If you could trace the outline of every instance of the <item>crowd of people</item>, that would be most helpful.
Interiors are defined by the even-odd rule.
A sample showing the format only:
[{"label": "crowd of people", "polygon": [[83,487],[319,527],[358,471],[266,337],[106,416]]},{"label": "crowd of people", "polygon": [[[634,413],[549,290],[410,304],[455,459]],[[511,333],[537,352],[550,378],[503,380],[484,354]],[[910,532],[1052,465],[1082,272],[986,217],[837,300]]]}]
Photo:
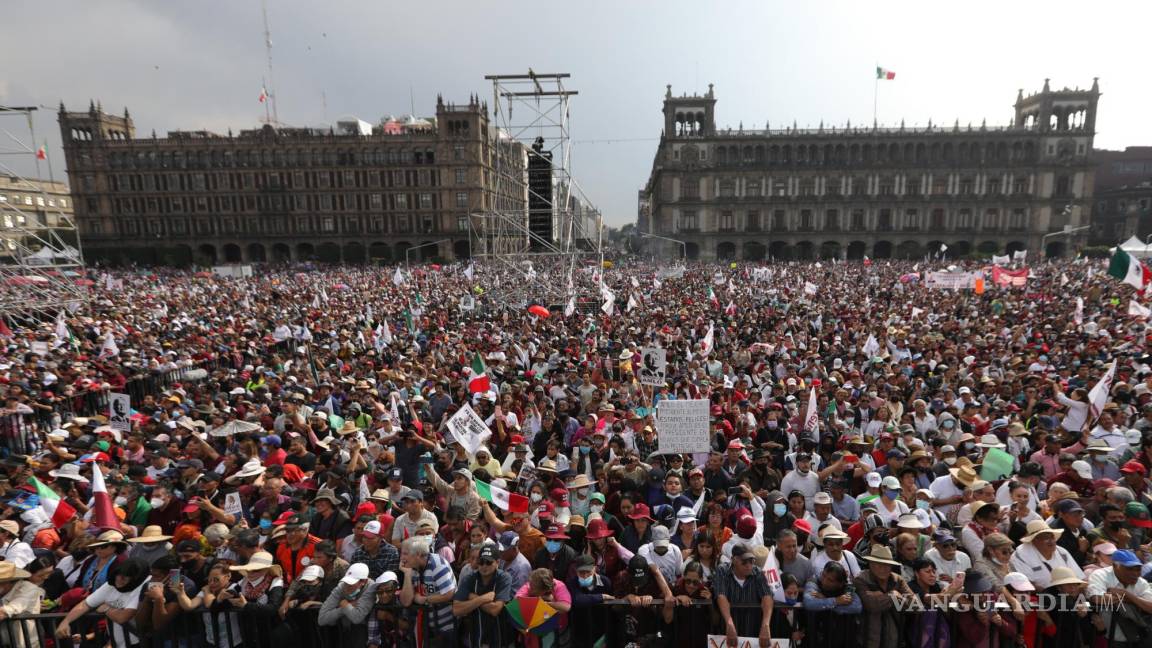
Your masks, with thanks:
[{"label": "crowd of people", "polygon": [[[311,646],[334,640],[348,646],[702,646],[709,635],[806,645],[1083,647],[1152,645],[1152,481],[1152,368],[1146,320],[1128,306],[1145,298],[1089,260],[1039,262],[1024,285],[948,290],[921,281],[927,271],[981,271],[977,264],[936,260],[663,266],[622,258],[612,267],[534,268],[591,295],[574,312],[571,304],[542,304],[550,313],[505,297],[523,278],[506,268],[474,262],[409,268],[266,268],[245,279],[177,272],[114,272],[98,276],[91,301],[52,319],[9,321],[0,350],[0,469],[0,645],[31,646],[52,640],[82,646]],[[661,447],[659,404],[675,400],[707,400],[701,451],[678,454]],[[484,424],[463,434],[448,424],[467,407]],[[667,367],[641,366],[650,346],[664,349]],[[127,413],[111,405],[140,379]],[[11,617],[56,614],[53,627]],[[656,370],[664,384],[642,384]]]}]

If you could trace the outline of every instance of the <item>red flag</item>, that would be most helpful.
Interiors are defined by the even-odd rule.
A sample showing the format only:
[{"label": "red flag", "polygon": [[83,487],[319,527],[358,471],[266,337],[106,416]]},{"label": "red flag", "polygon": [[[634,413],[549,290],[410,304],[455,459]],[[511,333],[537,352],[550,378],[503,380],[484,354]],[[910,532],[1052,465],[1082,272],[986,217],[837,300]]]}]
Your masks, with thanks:
[{"label": "red flag", "polygon": [[266,89],[262,87],[258,100],[260,103],[264,103],[267,100],[268,96]]},{"label": "red flag", "polygon": [[36,156],[38,160],[46,160],[46,150],[45,146],[41,146],[36,152]]},{"label": "red flag", "polygon": [[91,525],[102,530],[113,529],[117,530],[121,527],[114,510],[113,503],[107,491],[101,470],[97,463],[92,462],[92,495],[93,501]]},{"label": "red flag", "polygon": [[11,330],[3,319],[4,318],[0,318],[0,337],[10,338],[14,336]]}]

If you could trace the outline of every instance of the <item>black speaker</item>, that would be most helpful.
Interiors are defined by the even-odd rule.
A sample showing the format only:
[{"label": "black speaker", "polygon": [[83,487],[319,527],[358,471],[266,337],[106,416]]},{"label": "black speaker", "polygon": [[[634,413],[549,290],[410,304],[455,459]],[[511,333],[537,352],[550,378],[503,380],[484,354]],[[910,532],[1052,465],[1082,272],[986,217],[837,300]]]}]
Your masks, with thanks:
[{"label": "black speaker", "polygon": [[554,241],[553,222],[553,187],[552,180],[553,168],[551,151],[543,151],[544,141],[542,137],[538,137],[528,153],[528,223],[532,238],[529,246],[531,251],[541,251],[545,249],[545,241]]}]

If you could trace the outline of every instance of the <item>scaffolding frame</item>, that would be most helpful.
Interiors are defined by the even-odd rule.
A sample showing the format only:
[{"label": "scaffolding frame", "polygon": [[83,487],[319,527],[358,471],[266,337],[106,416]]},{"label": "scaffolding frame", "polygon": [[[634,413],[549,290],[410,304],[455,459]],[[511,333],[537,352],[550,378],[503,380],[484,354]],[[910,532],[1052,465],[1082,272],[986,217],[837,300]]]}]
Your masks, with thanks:
[{"label": "scaffolding frame", "polygon": [[[34,106],[0,106],[0,172],[9,176],[17,187],[40,194],[39,203],[30,210],[11,201],[0,202],[0,222],[3,226],[0,235],[0,317],[7,319],[55,315],[64,309],[74,310],[88,299],[88,289],[81,282],[85,275],[81,243],[74,217],[59,207],[52,207],[42,179],[33,115],[40,107]],[[27,125],[27,142],[5,123],[22,117]],[[17,171],[21,159],[29,159],[36,175],[36,182]],[[38,214],[43,214],[43,223],[37,218]],[[48,169],[51,177],[51,165],[49,160]]]},{"label": "scaffolding frame", "polygon": [[[577,273],[578,267],[593,260],[602,262],[602,219],[573,177],[571,171],[570,102],[579,93],[567,87],[568,73],[537,73],[530,69],[527,74],[488,75],[484,78],[492,83],[493,100],[492,131],[495,185],[487,210],[469,217],[471,254],[515,273],[518,282],[504,282],[493,296],[509,306],[518,307],[528,303],[563,304],[574,298],[598,289],[586,284]],[[551,186],[551,239],[531,231],[527,203],[534,198],[545,198],[534,191],[528,180],[527,160],[535,142],[542,142],[541,152],[551,154],[552,169]],[[509,209],[503,201],[514,194],[523,197],[523,208]],[[513,163],[511,155],[516,155],[523,164]]]}]

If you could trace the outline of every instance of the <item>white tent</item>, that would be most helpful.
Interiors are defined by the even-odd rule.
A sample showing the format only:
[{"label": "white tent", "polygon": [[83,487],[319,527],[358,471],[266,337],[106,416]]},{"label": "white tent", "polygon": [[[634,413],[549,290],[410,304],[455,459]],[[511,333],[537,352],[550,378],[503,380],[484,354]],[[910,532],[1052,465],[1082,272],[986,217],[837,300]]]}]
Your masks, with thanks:
[{"label": "white tent", "polygon": [[35,265],[47,265],[52,263],[57,260],[63,260],[66,262],[79,262],[79,251],[70,246],[65,246],[63,250],[56,250],[48,246],[45,246],[36,252],[25,257],[28,263]]}]

